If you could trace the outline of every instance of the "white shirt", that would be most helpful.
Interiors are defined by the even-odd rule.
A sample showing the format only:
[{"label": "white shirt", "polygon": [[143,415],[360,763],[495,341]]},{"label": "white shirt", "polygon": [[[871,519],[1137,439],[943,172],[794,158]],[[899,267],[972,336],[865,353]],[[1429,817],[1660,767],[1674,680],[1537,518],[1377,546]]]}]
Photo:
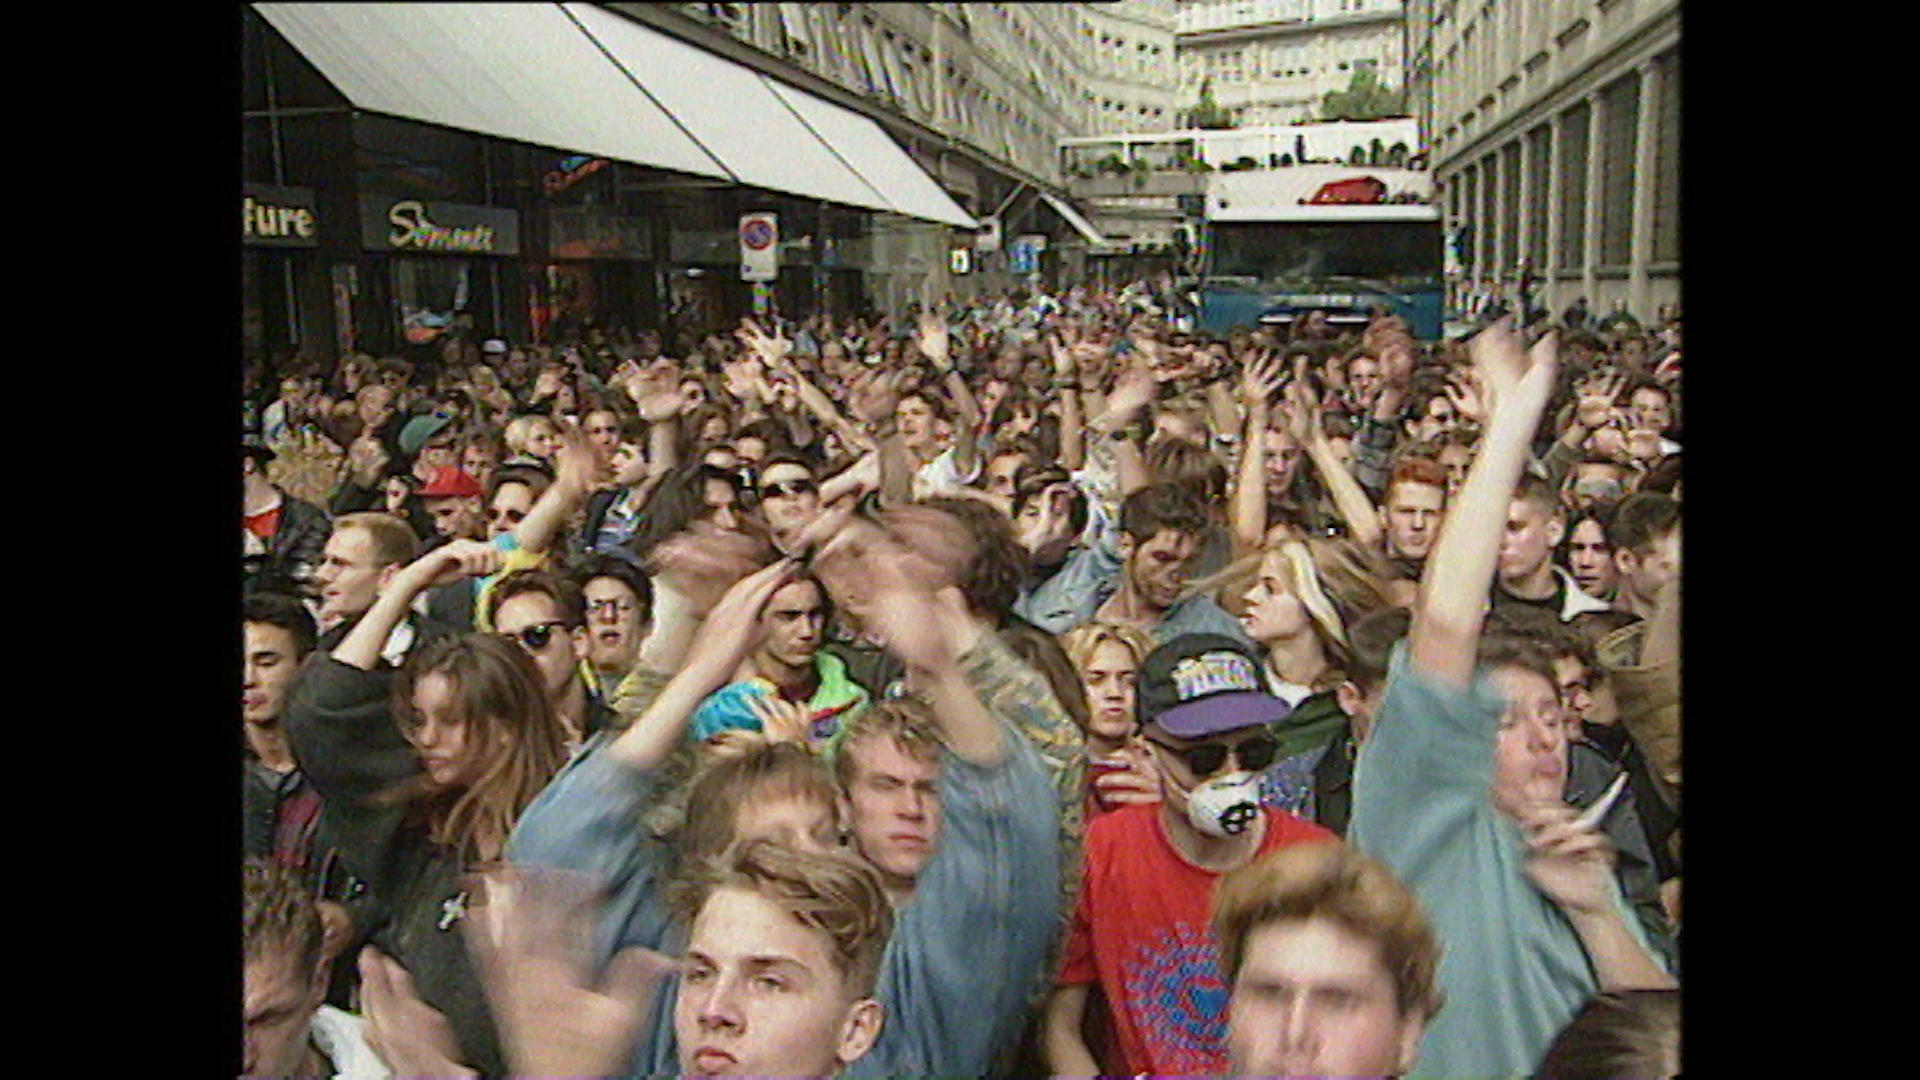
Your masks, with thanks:
[{"label": "white shirt", "polygon": [[392,1075],[391,1071],[367,1044],[364,1031],[365,1022],[361,1017],[332,1006],[322,1004],[313,1019],[310,1038],[334,1066],[336,1080],[388,1080]]}]

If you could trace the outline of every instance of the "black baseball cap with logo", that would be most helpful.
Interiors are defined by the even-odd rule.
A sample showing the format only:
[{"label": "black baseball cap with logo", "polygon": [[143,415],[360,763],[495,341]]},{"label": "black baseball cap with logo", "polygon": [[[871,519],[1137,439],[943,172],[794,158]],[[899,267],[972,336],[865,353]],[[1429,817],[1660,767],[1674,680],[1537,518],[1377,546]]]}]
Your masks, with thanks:
[{"label": "black baseball cap with logo", "polygon": [[1138,679],[1138,711],[1141,724],[1153,723],[1168,734],[1185,739],[1199,739],[1223,732],[1276,723],[1291,713],[1289,705],[1267,691],[1256,655],[1245,645],[1223,634],[1186,634],[1160,645],[1144,659]]}]

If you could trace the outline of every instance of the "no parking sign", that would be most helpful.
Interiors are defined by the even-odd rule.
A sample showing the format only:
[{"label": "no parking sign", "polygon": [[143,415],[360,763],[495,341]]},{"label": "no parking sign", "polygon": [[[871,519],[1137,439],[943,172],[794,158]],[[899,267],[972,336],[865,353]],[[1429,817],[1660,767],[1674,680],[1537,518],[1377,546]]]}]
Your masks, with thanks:
[{"label": "no parking sign", "polygon": [[778,235],[777,214],[770,212],[754,212],[741,215],[739,227],[741,274],[742,281],[755,282],[775,281],[778,274]]}]

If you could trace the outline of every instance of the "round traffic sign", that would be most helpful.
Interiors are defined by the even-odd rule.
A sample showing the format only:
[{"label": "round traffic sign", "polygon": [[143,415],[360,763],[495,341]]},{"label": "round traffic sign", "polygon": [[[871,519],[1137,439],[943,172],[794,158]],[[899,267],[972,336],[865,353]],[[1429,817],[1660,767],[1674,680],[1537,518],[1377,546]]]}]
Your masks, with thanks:
[{"label": "round traffic sign", "polygon": [[748,248],[754,250],[764,250],[774,243],[776,232],[774,225],[765,218],[753,218],[742,222],[740,229],[741,242]]}]

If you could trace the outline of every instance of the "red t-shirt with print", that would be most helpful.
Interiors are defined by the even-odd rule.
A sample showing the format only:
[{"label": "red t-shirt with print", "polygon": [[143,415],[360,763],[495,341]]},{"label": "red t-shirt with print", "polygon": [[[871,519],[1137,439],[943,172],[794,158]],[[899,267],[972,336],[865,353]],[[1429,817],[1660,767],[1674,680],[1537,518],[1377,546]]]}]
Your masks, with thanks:
[{"label": "red t-shirt with print", "polygon": [[[1123,1059],[1115,1071],[1128,1075],[1220,1075],[1227,1070],[1225,1039],[1228,988],[1220,970],[1217,946],[1210,931],[1211,902],[1220,874],[1194,866],[1179,855],[1166,836],[1159,803],[1126,806],[1092,820],[1086,835],[1083,883],[1057,981],[1062,985],[1099,984],[1109,1008]],[[1262,807],[1267,823],[1260,854],[1299,842],[1339,842],[1330,830],[1271,807]]]}]

